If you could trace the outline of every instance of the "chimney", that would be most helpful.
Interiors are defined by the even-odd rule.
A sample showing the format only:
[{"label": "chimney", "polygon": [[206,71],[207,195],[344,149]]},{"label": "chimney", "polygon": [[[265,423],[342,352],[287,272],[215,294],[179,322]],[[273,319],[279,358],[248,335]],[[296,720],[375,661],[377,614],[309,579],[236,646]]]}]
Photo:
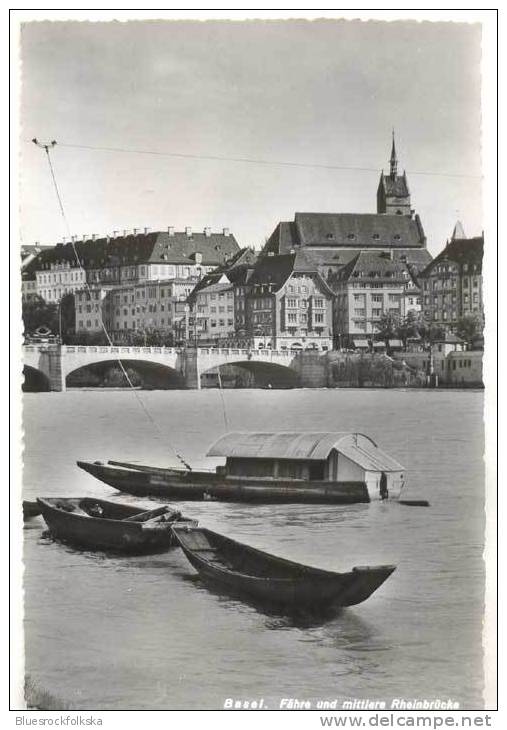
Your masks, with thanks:
[{"label": "chimney", "polygon": [[72,237],[71,235],[71,240],[73,243],[76,242],[77,236],[73,235]]},{"label": "chimney", "polygon": [[88,234],[83,234],[82,237],[82,241],[85,242],[88,238]]},{"label": "chimney", "polygon": [[91,234],[91,240],[94,241],[97,239],[97,234]]},{"label": "chimney", "polygon": [[174,226],[170,226],[167,228],[167,232],[170,237],[174,236]]},{"label": "chimney", "polygon": [[192,228],[190,227],[185,227],[185,233],[187,237],[192,237]]},{"label": "chimney", "polygon": [[205,227],[204,230],[205,237],[211,237],[211,227]]},{"label": "chimney", "polygon": [[151,229],[150,227],[144,227],[144,234],[146,235],[150,233]]},{"label": "chimney", "polygon": [[119,230],[114,230],[113,233],[113,238],[117,238],[119,235]]},{"label": "chimney", "polygon": [[129,235],[129,231],[128,229],[124,229],[123,232],[123,237],[127,237],[125,236]]},{"label": "chimney", "polygon": [[230,229],[228,228],[223,228],[223,236],[227,237],[228,236],[230,235]]},{"label": "chimney", "polygon": [[137,228],[133,228],[133,235],[136,236],[138,235],[139,231],[139,229]]}]

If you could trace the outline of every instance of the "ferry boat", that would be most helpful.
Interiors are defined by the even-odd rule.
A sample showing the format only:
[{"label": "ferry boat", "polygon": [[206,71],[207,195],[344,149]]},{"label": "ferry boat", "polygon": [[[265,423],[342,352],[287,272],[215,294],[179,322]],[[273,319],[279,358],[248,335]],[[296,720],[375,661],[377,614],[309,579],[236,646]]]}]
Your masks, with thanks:
[{"label": "ferry boat", "polygon": [[225,464],[217,467],[215,471],[155,467],[128,462],[114,461],[103,462],[77,461],[78,466],[98,479],[120,491],[142,497],[151,496],[174,500],[200,500],[209,499],[238,502],[333,503],[341,504],[366,503],[377,500],[398,500],[405,483],[405,469],[398,461],[380,449],[373,439],[363,433],[343,432],[230,432],[219,438],[206,455],[210,457],[225,457]]}]

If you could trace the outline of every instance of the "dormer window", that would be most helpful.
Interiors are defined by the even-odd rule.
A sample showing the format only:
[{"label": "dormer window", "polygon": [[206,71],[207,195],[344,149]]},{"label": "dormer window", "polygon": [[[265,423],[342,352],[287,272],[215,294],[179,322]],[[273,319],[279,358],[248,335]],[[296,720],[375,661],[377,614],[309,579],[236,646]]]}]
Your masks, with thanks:
[{"label": "dormer window", "polygon": [[401,240],[401,238],[400,234],[395,234],[394,237],[395,240]]},{"label": "dormer window", "polygon": [[348,239],[351,240],[355,240],[356,237],[354,233],[349,233],[347,236]]},{"label": "dormer window", "polygon": [[332,233],[327,233],[326,236],[327,239],[329,240],[334,238],[334,234]]},{"label": "dormer window", "polygon": [[380,239],[380,235],[378,233],[374,233],[372,237],[374,240],[378,240]]}]

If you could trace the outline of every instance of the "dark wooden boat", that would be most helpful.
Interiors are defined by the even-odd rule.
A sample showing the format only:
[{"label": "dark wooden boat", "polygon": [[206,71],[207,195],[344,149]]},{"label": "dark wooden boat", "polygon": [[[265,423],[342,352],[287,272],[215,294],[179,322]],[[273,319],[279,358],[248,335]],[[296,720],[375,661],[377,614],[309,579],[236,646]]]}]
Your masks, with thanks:
[{"label": "dark wooden boat", "polygon": [[336,573],[296,563],[250,547],[207,529],[176,524],[172,529],[189,561],[205,581],[215,584],[236,595],[244,595],[262,602],[291,609],[316,609],[351,606],[366,600],[392,573],[396,566],[356,567],[346,573]]},{"label": "dark wooden boat", "polygon": [[162,551],[178,544],[172,531],[172,526],[177,523],[196,526],[198,522],[182,517],[180,512],[172,510],[166,505],[149,510],[142,509],[138,506],[110,502],[94,498],[39,498],[37,502],[51,534],[57,539],[70,544],[92,550],[101,550],[130,553],[153,553]]},{"label": "dark wooden boat", "polygon": [[239,502],[320,503],[348,504],[369,502],[373,500],[398,499],[405,482],[404,467],[378,447],[374,441],[364,434],[344,432],[306,432],[246,433],[236,432],[222,436],[208,451],[208,456],[226,458],[225,464],[217,467],[215,471],[153,467],[128,462],[110,461],[106,464],[100,462],[78,461],[78,466],[102,481],[119,490],[139,496],[156,496],[164,499],[200,500],[207,498]]},{"label": "dark wooden boat", "polygon": [[332,503],[345,504],[365,502],[369,501],[366,485],[362,482],[347,482],[335,483],[324,481],[314,481],[310,484],[302,480],[279,479],[280,480],[239,477],[235,478],[207,471],[200,471],[156,468],[116,462],[107,463],[78,461],[78,466],[98,479],[120,491],[140,497],[152,496],[164,499],[193,501],[207,499],[236,502],[279,503]]},{"label": "dark wooden boat", "polygon": [[202,500],[209,485],[209,480],[213,473],[186,471],[187,470],[149,468],[137,469],[134,465],[128,466],[117,466],[110,463],[106,464],[99,462],[77,461],[78,466],[96,478],[120,491],[140,497],[152,496],[164,499],[179,500]]},{"label": "dark wooden boat", "polygon": [[41,509],[37,501],[23,500],[23,517],[25,521],[41,514]]}]

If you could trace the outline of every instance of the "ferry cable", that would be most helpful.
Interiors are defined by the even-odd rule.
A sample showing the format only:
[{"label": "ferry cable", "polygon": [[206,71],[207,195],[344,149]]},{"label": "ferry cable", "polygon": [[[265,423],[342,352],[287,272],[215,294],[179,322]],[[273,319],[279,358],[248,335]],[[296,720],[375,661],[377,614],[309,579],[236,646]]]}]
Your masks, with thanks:
[{"label": "ferry cable", "polygon": [[[98,146],[68,143],[59,143],[60,147],[83,150],[146,155],[186,159],[253,164],[265,166],[279,166],[329,170],[368,172],[378,172],[378,168],[311,163],[277,160],[272,160],[244,157],[234,157],[176,152],[117,147]],[[455,173],[428,171],[417,171],[409,169],[405,171],[411,175],[432,176],[469,179],[473,180],[482,179],[483,175],[472,175],[464,173]]]},{"label": "ferry cable", "polygon": [[[50,150],[56,146],[57,142],[54,140],[47,144],[41,143],[36,137],[31,140],[38,147],[45,150],[56,195],[63,220],[70,239],[75,258],[80,269],[84,276],[84,283],[91,302],[92,298],[92,293],[86,277],[86,272],[81,263],[71,232],[67,217],[64,208],[50,154]],[[162,439],[163,434],[161,429],[144,404],[136,390],[121,360],[118,356],[116,359],[125,378],[147,418],[156,430],[163,443],[167,443],[175,455],[188,471],[192,471],[191,467],[176,450],[168,440]],[[110,346],[114,347],[112,340],[104,324],[101,310],[98,314],[101,327]]]}]

